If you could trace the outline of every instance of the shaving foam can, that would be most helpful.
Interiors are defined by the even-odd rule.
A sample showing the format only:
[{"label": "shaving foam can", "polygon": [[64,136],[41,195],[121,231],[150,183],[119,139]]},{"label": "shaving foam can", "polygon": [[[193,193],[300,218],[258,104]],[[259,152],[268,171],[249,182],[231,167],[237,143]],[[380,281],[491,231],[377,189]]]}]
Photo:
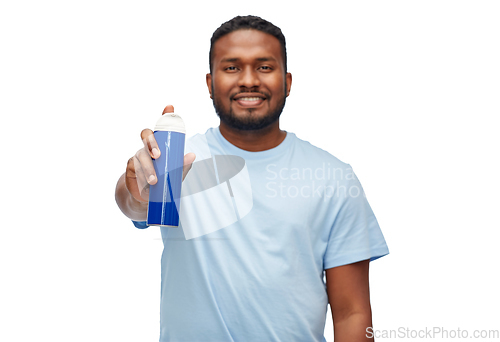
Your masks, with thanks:
[{"label": "shaving foam can", "polygon": [[185,126],[181,117],[173,113],[166,113],[157,121],[154,131],[154,135],[160,150],[160,158],[153,159],[153,163],[157,178],[157,183],[150,186],[147,220],[147,225],[153,226],[172,227],[178,227],[179,223],[179,215],[183,165],[185,140]]}]

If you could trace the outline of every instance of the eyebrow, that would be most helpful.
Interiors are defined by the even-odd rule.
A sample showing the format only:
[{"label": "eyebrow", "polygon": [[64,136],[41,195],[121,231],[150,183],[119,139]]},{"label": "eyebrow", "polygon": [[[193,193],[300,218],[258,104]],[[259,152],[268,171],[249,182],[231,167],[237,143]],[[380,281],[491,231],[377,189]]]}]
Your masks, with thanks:
[{"label": "eyebrow", "polygon": [[[273,57],[261,57],[254,60],[262,62],[269,61],[275,61],[277,60]],[[221,60],[222,63],[229,62],[235,62],[240,61],[240,58],[225,58]]]}]

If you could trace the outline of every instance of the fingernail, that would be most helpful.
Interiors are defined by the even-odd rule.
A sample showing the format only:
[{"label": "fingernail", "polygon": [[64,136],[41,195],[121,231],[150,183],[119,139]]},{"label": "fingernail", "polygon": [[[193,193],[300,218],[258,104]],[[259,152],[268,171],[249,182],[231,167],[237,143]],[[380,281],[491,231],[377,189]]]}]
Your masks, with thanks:
[{"label": "fingernail", "polygon": [[154,158],[158,158],[160,155],[160,153],[158,149],[157,148],[153,148],[152,151],[152,153]]},{"label": "fingernail", "polygon": [[148,179],[148,183],[150,183],[154,181],[155,180],[155,176],[154,175],[150,175]]}]

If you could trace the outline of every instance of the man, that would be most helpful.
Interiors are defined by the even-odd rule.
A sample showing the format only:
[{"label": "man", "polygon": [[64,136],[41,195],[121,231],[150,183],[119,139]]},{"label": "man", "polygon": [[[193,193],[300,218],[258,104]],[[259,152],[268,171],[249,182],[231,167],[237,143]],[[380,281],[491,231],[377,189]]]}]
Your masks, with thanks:
[{"label": "man", "polygon": [[[257,16],[234,17],[213,33],[210,52],[210,72],[206,77],[209,93],[220,120],[220,126],[190,139],[185,150],[195,152],[197,161],[219,155],[236,156],[244,159],[252,205],[248,213],[238,213],[238,190],[232,193],[237,220],[208,231],[203,231],[205,226],[225,215],[213,201],[181,204],[181,228],[161,228],[164,245],[162,258],[161,325],[160,341],[325,341],[323,334],[328,301],[331,307],[336,342],[372,340],[366,337],[368,327],[372,326],[368,276],[369,262],[389,253],[384,238],[351,168],[328,153],[299,139],[292,133],[280,130],[279,118],[292,85],[292,75],[287,72],[285,39],[279,28]],[[126,173],[117,181],[116,200],[121,210],[140,228],[146,228],[147,185],[157,182],[151,159],[160,156],[151,130],[143,130],[141,136],[145,146],[128,162]],[[185,155],[185,166],[193,163],[195,156],[192,152]],[[194,168],[185,177],[183,191],[191,180]],[[164,112],[173,112],[173,106],[167,106]],[[191,227],[198,231],[202,228],[202,233],[192,234]]]}]

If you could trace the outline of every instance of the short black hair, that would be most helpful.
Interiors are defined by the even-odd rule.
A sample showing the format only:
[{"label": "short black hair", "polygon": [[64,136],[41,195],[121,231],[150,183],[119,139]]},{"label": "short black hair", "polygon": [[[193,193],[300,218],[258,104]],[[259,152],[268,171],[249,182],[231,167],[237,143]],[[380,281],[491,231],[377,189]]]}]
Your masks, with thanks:
[{"label": "short black hair", "polygon": [[226,35],[237,30],[244,29],[254,29],[271,35],[277,38],[280,43],[284,62],[285,74],[287,71],[287,64],[286,45],[285,38],[280,28],[269,22],[257,16],[247,15],[249,16],[237,16],[221,25],[213,34],[211,40],[209,56],[209,63],[210,73],[212,73],[212,67],[213,47],[217,40]]}]

